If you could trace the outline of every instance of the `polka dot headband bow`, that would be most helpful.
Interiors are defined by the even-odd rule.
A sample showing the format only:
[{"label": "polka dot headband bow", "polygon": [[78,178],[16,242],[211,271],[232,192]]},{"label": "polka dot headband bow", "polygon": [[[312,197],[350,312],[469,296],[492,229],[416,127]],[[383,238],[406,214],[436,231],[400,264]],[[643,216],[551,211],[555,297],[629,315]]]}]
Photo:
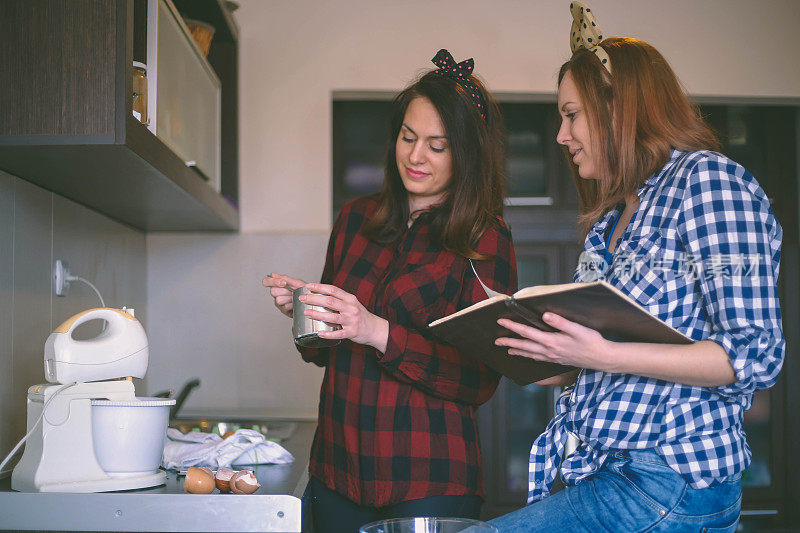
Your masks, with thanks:
[{"label": "polka dot headband bow", "polygon": [[434,73],[444,76],[453,80],[464,89],[474,102],[482,118],[486,119],[485,112],[486,106],[482,92],[478,87],[470,78],[474,68],[474,61],[472,57],[457,64],[451,54],[445,49],[441,49],[431,61],[440,68]]},{"label": "polka dot headband bow", "polygon": [[611,64],[610,59],[607,53],[599,44],[603,37],[602,31],[595,21],[594,16],[590,9],[580,2],[574,1],[570,3],[570,10],[573,20],[570,32],[570,46],[573,53],[580,49],[585,49],[596,54],[598,58],[610,73],[611,71]]}]

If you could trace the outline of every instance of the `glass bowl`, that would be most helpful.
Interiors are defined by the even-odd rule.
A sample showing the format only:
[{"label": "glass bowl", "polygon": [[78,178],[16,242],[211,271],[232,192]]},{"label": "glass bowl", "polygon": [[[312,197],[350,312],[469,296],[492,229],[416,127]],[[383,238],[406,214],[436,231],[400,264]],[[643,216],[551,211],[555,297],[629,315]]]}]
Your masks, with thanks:
[{"label": "glass bowl", "polygon": [[363,525],[359,529],[359,533],[498,533],[497,528],[485,522],[475,520],[459,518],[429,517],[414,517],[378,521]]}]

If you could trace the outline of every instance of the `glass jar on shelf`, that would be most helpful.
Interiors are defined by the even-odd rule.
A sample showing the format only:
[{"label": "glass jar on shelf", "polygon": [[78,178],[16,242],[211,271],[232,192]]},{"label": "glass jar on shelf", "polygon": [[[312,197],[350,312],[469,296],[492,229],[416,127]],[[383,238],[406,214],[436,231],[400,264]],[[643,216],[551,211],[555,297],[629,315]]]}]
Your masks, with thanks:
[{"label": "glass jar on shelf", "polygon": [[143,124],[148,124],[147,101],[147,67],[144,63],[133,61],[133,81],[132,85],[133,97],[132,107],[133,115]]}]

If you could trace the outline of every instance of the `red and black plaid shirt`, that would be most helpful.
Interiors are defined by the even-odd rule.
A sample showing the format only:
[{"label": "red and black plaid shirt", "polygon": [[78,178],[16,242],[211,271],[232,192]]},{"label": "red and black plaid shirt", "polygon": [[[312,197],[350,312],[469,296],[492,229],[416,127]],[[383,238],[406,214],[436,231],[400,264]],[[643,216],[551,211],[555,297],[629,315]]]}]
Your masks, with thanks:
[{"label": "red and black plaid shirt", "polygon": [[[301,349],[304,359],[326,368],[320,394],[319,419],[311,453],[310,473],[330,488],[360,504],[376,507],[438,495],[485,495],[476,422],[476,407],[491,398],[500,378],[494,371],[433,338],[427,330],[428,323],[486,298],[486,293],[477,281],[467,259],[431,244],[429,237],[430,228],[423,215],[393,245],[382,245],[366,238],[360,230],[378,207],[374,196],[350,202],[342,210],[332,230],[322,281],[354,294],[369,311],[389,321],[389,334],[386,352],[346,340],[331,349]],[[500,221],[483,235],[476,250],[492,259],[472,261],[484,284],[504,294],[516,291],[516,264],[510,232]]]}]

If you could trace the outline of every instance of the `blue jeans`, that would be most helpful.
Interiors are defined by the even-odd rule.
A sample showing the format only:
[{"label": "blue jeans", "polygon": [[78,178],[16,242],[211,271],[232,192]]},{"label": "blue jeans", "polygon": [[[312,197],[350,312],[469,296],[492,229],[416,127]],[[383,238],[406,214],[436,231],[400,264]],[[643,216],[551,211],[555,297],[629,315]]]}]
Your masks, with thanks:
[{"label": "blue jeans", "polygon": [[631,450],[612,452],[602,468],[595,474],[540,501],[491,521],[501,533],[514,532],[547,531],[551,533],[562,531],[679,532],[732,532],[736,530],[741,508],[741,476],[737,475],[721,484],[705,489],[693,489],[653,450]]}]

